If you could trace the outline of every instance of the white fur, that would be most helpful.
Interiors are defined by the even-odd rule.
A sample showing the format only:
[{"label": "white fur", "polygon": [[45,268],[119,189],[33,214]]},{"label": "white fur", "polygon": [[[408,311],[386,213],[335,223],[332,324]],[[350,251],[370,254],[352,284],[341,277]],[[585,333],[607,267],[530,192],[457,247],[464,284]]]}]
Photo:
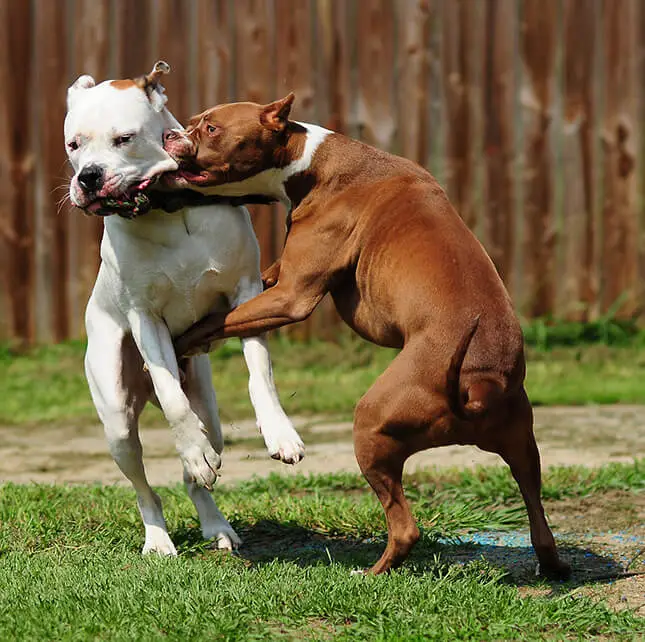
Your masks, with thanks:
[{"label": "white fur", "polygon": [[[183,386],[171,339],[210,311],[223,294],[234,307],[262,291],[259,267],[259,250],[248,212],[243,208],[211,206],[185,209],[171,215],[156,210],[132,221],[113,216],[106,218],[98,277],[86,310],[88,344],[85,367],[90,390],[115,461],[134,487],[145,528],[145,551],[168,555],[177,554],[167,531],[160,501],[146,480],[138,431],[138,417],[148,398],[161,407],[173,431],[189,495],[197,508],[204,537],[214,540],[219,547],[230,549],[241,542],[208,493],[218,473],[223,442],[208,356],[191,357]],[[120,90],[106,82],[96,86],[91,78],[85,77],[68,92],[69,109],[65,124],[66,141],[79,141],[79,149],[68,153],[76,174],[89,163],[101,163],[121,188],[176,165],[162,149],[162,131],[177,122],[163,106],[160,111],[138,87]],[[269,354],[264,338],[243,340],[243,353],[249,369],[249,393],[270,454],[292,464],[304,457],[304,446],[280,405],[272,378]],[[152,396],[145,389],[145,374],[140,363],[123,362],[122,343],[131,334],[152,381]],[[137,132],[134,141],[125,148],[114,148],[113,137],[125,132]],[[76,203],[80,186],[74,180],[70,188]]]},{"label": "white fur", "polygon": [[284,185],[288,179],[296,174],[304,171],[310,167],[314,155],[319,146],[332,131],[317,125],[297,122],[307,130],[305,146],[301,157],[293,161],[283,168],[271,168],[263,171],[245,180],[213,187],[207,187],[200,190],[204,193],[232,196],[240,196],[250,194],[261,194],[274,197],[289,207],[290,203],[286,193]]}]

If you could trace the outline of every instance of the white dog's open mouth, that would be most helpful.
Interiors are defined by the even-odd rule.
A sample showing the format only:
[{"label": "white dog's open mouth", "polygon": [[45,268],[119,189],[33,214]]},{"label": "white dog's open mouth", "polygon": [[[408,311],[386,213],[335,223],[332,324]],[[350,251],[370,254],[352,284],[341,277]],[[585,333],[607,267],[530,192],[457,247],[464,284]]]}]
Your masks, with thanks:
[{"label": "white dog's open mouth", "polygon": [[153,179],[146,179],[131,186],[124,192],[118,195],[103,197],[98,198],[87,205],[84,209],[88,214],[100,216],[108,216],[116,214],[126,218],[133,218],[149,211],[151,207],[150,199],[145,190],[152,184]]}]

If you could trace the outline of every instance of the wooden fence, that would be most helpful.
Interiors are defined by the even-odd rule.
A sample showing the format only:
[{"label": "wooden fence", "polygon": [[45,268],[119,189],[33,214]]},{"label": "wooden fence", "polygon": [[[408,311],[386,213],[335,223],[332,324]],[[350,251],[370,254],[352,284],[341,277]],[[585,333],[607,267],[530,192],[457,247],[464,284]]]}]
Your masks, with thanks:
[{"label": "wooden fence", "polygon": [[[641,311],[645,271],[643,143],[641,128],[645,114],[645,0],[0,0],[0,339],[53,341],[82,335],[82,313],[96,273],[101,222],[59,205],[68,178],[62,133],[66,88],[80,73],[91,73],[97,80],[142,74],[160,57],[174,68],[166,83],[170,107],[180,120],[214,103],[242,99],[267,102],[294,90],[297,96],[296,118],[328,126],[415,160],[429,168],[446,187],[459,212],[485,243],[523,316],[547,315],[583,319],[605,314],[638,315]],[[255,209],[254,220],[266,265],[275,257],[282,244],[283,212]],[[328,303],[299,333],[331,336],[340,327]]]}]

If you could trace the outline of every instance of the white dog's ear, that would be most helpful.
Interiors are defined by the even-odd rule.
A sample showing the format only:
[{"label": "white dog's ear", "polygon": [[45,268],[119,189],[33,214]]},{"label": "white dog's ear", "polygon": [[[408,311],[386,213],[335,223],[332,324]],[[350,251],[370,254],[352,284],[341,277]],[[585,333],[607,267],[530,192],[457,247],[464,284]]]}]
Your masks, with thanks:
[{"label": "white dog's ear", "polygon": [[69,111],[79,91],[91,88],[96,85],[94,78],[89,75],[82,75],[68,88],[67,95],[67,105]]},{"label": "white dog's ear", "polygon": [[157,61],[149,74],[135,78],[134,81],[136,85],[145,91],[154,109],[159,112],[163,109],[167,101],[167,98],[164,93],[164,89],[160,81],[161,77],[170,72],[170,65],[164,61]]}]

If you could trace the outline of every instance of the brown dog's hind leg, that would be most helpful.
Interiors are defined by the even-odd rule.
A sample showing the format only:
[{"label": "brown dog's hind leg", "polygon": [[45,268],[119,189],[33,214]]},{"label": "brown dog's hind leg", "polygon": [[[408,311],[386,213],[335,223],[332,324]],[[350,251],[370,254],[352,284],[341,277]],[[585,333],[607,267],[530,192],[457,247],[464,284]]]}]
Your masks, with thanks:
[{"label": "brown dog's hind leg", "polygon": [[379,433],[369,433],[359,434],[355,433],[355,452],[361,471],[378,497],[385,511],[388,529],[388,540],[386,548],[380,559],[368,572],[375,574],[383,573],[402,564],[419,538],[420,534],[403,491],[402,482],[402,470],[407,454],[394,439]]},{"label": "brown dog's hind leg", "polygon": [[496,452],[506,461],[519,487],[527,509],[530,525],[531,539],[539,564],[540,574],[545,577],[558,580],[567,579],[570,575],[570,566],[559,558],[554,538],[545,516],[541,498],[541,472],[540,457],[533,430],[533,415],[531,406],[525,392],[522,388],[509,403],[508,425],[501,428],[501,432],[492,436],[496,445],[486,444],[479,445],[485,450]]},{"label": "brown dog's hind leg", "polygon": [[375,574],[386,572],[402,564],[420,537],[420,533],[403,492],[402,473],[405,460],[412,454],[428,447],[428,436],[448,413],[447,403],[427,386],[427,377],[418,361],[419,351],[406,348],[400,353],[359,402],[356,408],[354,420],[354,444],[357,460],[363,474],[377,495],[385,512],[388,530],[388,540],[386,548],[380,559],[368,572]]}]

